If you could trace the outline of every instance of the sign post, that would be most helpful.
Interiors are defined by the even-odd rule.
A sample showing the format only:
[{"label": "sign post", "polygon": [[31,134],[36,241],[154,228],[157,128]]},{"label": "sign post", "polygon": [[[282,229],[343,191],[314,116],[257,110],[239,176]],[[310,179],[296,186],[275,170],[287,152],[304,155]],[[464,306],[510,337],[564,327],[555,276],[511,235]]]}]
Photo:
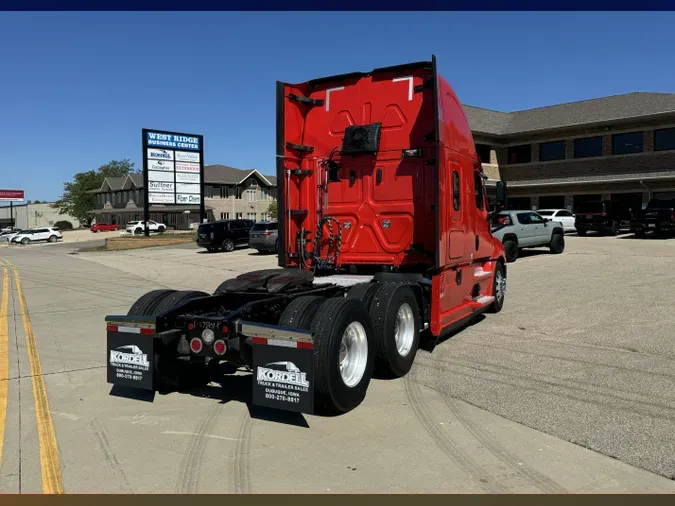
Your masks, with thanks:
[{"label": "sign post", "polygon": [[142,129],[144,189],[144,223],[145,237],[149,236],[148,222],[150,218],[149,208],[151,204],[189,205],[199,205],[200,222],[204,222],[205,216],[204,191],[204,163],[203,136],[199,135]]},{"label": "sign post", "polygon": [[24,190],[8,190],[0,189],[0,202],[10,202],[10,226],[14,229],[13,204],[15,202],[23,202],[25,197]]}]

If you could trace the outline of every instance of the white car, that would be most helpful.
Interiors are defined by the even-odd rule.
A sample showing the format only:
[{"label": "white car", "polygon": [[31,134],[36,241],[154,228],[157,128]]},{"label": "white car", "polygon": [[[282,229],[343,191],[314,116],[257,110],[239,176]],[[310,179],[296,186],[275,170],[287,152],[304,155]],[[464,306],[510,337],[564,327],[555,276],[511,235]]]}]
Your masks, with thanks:
[{"label": "white car", "polygon": [[575,215],[569,211],[565,209],[541,209],[536,212],[546,219],[550,221],[557,221],[562,223],[565,232],[572,232],[576,231],[575,224]]},{"label": "white car", "polygon": [[[127,223],[126,230],[128,233],[135,234],[143,234],[145,229],[145,221],[132,221]],[[166,230],[166,225],[149,220],[148,223],[148,227],[150,232],[156,232],[161,233]]]},{"label": "white car", "polygon": [[44,241],[52,243],[64,238],[59,228],[55,227],[46,227],[44,228],[40,228],[25,230],[23,230],[10,237],[10,242],[15,244],[18,243],[25,245],[34,242],[39,242]]}]

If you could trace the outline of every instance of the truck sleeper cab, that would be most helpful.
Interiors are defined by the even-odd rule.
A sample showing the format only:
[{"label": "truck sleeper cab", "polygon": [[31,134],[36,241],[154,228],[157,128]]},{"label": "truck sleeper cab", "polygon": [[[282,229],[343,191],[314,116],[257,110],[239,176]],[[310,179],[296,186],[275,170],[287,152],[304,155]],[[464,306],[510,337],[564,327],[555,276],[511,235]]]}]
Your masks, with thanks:
[{"label": "truck sleeper cab", "polygon": [[[422,338],[436,340],[484,311],[500,312],[505,298],[506,272],[503,245],[491,235],[484,176],[465,114],[449,84],[436,73],[436,60],[324,78],[298,84],[277,83],[277,176],[279,184],[278,268],[246,273],[223,282],[212,295],[203,292],[160,290],[143,295],[124,316],[108,316],[108,382],[148,389],[173,389],[209,381],[211,365],[223,361],[252,370],[253,404],[305,413],[350,411],[363,401],[372,376],[401,377],[409,372]],[[498,183],[499,202],[505,200],[505,185]]]}]

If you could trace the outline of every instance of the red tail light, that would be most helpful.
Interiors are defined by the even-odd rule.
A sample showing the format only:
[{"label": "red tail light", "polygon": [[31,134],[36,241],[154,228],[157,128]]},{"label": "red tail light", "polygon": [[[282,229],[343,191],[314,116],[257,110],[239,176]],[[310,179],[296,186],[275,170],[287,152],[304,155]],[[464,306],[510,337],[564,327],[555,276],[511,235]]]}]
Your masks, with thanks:
[{"label": "red tail light", "polygon": [[222,330],[223,333],[227,335],[229,333],[229,329],[227,325],[226,325],[224,326],[223,326],[221,330]]},{"label": "red tail light", "polygon": [[604,217],[608,216],[607,215],[606,211],[605,213],[604,211],[601,215]]},{"label": "red tail light", "polygon": [[224,341],[222,340],[218,340],[214,342],[213,347],[214,352],[218,355],[222,355],[224,354],[226,350],[226,346]]},{"label": "red tail light", "polygon": [[269,231],[265,231],[267,232],[263,232],[262,235],[267,236],[272,235],[273,232]]},{"label": "red tail light", "polygon": [[191,350],[195,353],[197,353],[201,352],[203,346],[202,341],[198,338],[193,338],[190,342],[190,346]]}]

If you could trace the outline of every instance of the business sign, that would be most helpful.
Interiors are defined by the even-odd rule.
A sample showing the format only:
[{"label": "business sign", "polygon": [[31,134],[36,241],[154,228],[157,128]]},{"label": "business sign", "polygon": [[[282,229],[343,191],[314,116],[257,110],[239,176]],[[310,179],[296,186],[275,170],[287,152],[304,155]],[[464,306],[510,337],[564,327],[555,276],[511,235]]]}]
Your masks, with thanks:
[{"label": "business sign", "polygon": [[143,129],[142,133],[143,143],[146,203],[145,208],[145,220],[149,220],[149,204],[156,204],[199,205],[201,220],[205,218],[202,195],[203,195],[204,168],[203,159],[203,136],[198,135]]},{"label": "business sign", "polygon": [[0,190],[0,201],[9,202],[22,202],[24,199],[24,190]]}]

